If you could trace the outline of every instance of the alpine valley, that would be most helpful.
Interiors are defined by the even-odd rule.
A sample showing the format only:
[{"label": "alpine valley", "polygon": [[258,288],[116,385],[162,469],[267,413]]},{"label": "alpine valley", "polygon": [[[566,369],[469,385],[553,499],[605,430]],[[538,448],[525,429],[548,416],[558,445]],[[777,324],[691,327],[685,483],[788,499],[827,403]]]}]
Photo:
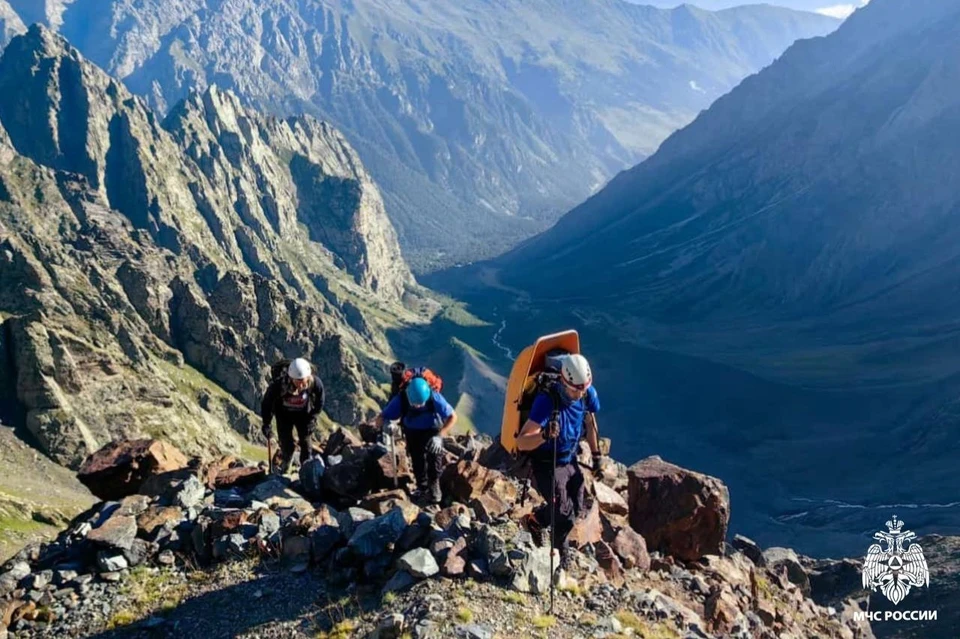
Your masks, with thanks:
[{"label": "alpine valley", "polygon": [[839,555],[862,552],[864,531],[877,529],[896,510],[912,529],[951,534],[960,532],[956,462],[960,455],[956,431],[960,392],[957,291],[960,274],[960,195],[954,185],[960,166],[956,135],[960,122],[957,57],[960,5],[935,1],[873,0],[828,37],[798,42],[770,67],[751,77],[666,141],[654,156],[622,174],[545,233],[492,263],[447,272],[428,282],[465,297],[475,312],[503,327],[497,341],[514,352],[537,334],[569,325],[581,327],[604,401],[604,424],[627,459],[655,453],[727,479],[740,500],[732,518],[762,543],[784,542],[811,553]]}]

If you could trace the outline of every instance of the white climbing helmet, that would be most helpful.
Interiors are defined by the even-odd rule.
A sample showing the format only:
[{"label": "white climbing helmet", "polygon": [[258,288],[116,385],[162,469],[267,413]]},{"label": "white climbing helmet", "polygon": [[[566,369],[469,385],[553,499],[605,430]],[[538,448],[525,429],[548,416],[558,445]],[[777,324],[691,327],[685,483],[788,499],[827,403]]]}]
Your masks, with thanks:
[{"label": "white climbing helmet", "polygon": [[586,390],[592,383],[592,374],[590,366],[586,358],[579,354],[572,354],[563,358],[561,372],[564,383],[579,390]]},{"label": "white climbing helmet", "polygon": [[291,379],[298,380],[302,380],[308,378],[312,373],[312,368],[309,362],[302,358],[297,358],[292,360],[288,368],[288,375]]}]

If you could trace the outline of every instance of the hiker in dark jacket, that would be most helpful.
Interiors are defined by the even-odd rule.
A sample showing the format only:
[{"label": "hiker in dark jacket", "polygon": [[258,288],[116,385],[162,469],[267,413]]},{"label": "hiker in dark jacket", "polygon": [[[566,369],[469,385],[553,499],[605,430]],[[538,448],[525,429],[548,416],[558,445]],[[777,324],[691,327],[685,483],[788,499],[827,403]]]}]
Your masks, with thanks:
[{"label": "hiker in dark jacket", "polygon": [[[517,440],[520,451],[529,451],[536,488],[546,502],[544,507],[528,517],[524,522],[532,533],[542,541],[543,529],[550,525],[550,508],[554,510],[555,528],[552,532],[552,546],[560,550],[562,566],[569,561],[567,538],[574,526],[577,517],[584,509],[584,478],[577,461],[580,439],[585,437],[593,455],[594,469],[599,469],[600,454],[595,414],[600,408],[598,393],[592,385],[592,374],[587,360],[579,354],[565,356],[558,385],[551,393],[541,392],[535,398],[529,414]],[[556,423],[551,419],[555,410],[553,395],[558,399]],[[554,466],[554,446],[556,446],[556,466]],[[551,505],[552,492],[556,498]]]},{"label": "hiker in dark jacket", "polygon": [[288,471],[293,455],[295,444],[292,431],[296,428],[300,451],[300,461],[301,467],[311,456],[309,438],[324,404],[324,387],[319,377],[314,374],[312,365],[306,359],[298,358],[290,362],[286,375],[271,382],[262,400],[261,406],[262,426],[264,436],[269,440],[272,436],[271,423],[275,416],[282,459],[280,471],[283,475]]},{"label": "hiker in dark jacket", "polygon": [[440,392],[431,389],[427,381],[421,377],[414,377],[400,394],[394,397],[375,420],[374,426],[383,430],[386,423],[389,434],[396,435],[391,423],[399,420],[405,437],[417,484],[419,500],[438,505],[443,497],[438,479],[443,469],[443,438],[451,432],[457,420],[456,412]]}]

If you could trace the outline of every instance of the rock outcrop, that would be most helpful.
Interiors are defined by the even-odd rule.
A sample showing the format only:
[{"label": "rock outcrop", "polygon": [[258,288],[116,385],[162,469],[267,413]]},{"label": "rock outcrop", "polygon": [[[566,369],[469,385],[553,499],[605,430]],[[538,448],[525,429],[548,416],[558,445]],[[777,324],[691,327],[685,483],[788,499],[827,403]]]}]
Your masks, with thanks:
[{"label": "rock outcrop", "polygon": [[382,392],[359,364],[388,358],[382,327],[370,313],[356,330],[358,308],[378,308],[378,318],[408,318],[400,300],[412,281],[376,188],[343,137],[328,125],[308,117],[278,120],[245,109],[235,96],[212,88],[175,106],[165,121],[51,31],[35,26],[11,42],[0,60],[0,314],[5,377],[14,380],[13,400],[26,427],[42,449],[56,461],[74,468],[90,453],[120,436],[160,436],[193,453],[238,452],[240,437],[257,437],[254,416],[270,364],[281,357],[306,356],[314,362],[330,392],[326,413],[334,421],[353,424],[367,416]]},{"label": "rock outcrop", "polygon": [[629,468],[629,516],[631,526],[645,538],[651,549],[660,551],[688,561],[695,561],[708,554],[719,554],[722,550],[730,517],[729,494],[727,488],[720,480],[681,468],[654,456],[638,462]]},{"label": "rock outcrop", "polygon": [[[381,637],[382,626],[436,625],[428,636],[452,636],[463,633],[421,607],[435,583],[452,600],[454,591],[486,585],[516,592],[487,597],[474,630],[488,637],[490,624],[499,624],[496,602],[547,594],[553,579],[563,600],[555,613],[566,627],[596,628],[583,611],[611,618],[609,630],[627,625],[645,636],[650,627],[672,636],[785,638],[806,636],[815,627],[818,636],[851,639],[872,639],[870,629],[849,614],[857,605],[847,598],[831,609],[814,604],[784,569],[760,566],[741,552],[707,554],[694,560],[646,550],[646,543],[622,515],[605,513],[600,507],[611,495],[593,496],[567,567],[551,574],[560,564],[556,551],[536,544],[532,535],[519,525],[518,480],[470,461],[480,440],[463,437],[447,446],[464,452],[447,467],[444,509],[414,504],[406,488],[368,493],[349,500],[343,493],[304,495],[301,483],[274,475],[254,484],[217,485],[210,481],[229,469],[246,478],[262,470],[228,458],[209,465],[191,459],[186,469],[153,475],[136,494],[97,505],[76,518],[54,543],[28,547],[0,568],[0,608],[10,614],[3,621],[20,637],[68,635],[85,623],[89,632],[106,622],[95,613],[116,604],[127,590],[111,585],[160,568],[167,580],[189,569],[254,559],[305,579],[315,565],[317,575],[335,588],[373,595],[394,593],[382,603],[409,596],[422,598],[420,603],[407,601],[399,611],[369,616],[352,636]],[[320,458],[333,469],[344,454],[373,460],[384,453],[378,443],[363,444],[347,430],[330,437]],[[492,485],[507,508],[503,513],[487,514],[472,490]],[[141,622],[173,631],[177,610],[167,611]],[[127,491],[130,483],[118,473],[113,494]],[[782,562],[787,553],[769,548],[771,564]],[[144,444],[125,442],[118,449],[144,448]],[[85,466],[93,466],[106,455],[98,452]],[[671,533],[671,521],[659,524]]]}]

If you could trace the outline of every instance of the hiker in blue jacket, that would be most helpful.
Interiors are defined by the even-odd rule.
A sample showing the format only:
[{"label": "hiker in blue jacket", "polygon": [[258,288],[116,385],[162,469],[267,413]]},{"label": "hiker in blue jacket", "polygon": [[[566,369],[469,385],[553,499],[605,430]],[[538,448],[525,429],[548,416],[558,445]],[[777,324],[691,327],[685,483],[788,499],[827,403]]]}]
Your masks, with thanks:
[{"label": "hiker in blue jacket", "polygon": [[457,420],[456,412],[439,391],[433,390],[424,377],[414,377],[399,394],[390,401],[373,423],[375,427],[383,429],[385,424],[399,421],[405,437],[418,489],[418,498],[434,504],[439,504],[442,498],[439,479],[443,469],[443,438],[451,432]]},{"label": "hiker in blue jacket", "polygon": [[[594,473],[598,471],[601,458],[595,414],[599,411],[600,405],[597,391],[592,385],[592,373],[588,362],[582,355],[575,354],[563,357],[559,385],[551,392],[541,392],[535,398],[529,414],[517,440],[520,451],[529,451],[536,488],[546,502],[545,507],[529,516],[524,523],[542,545],[543,529],[549,525],[551,507],[554,511],[555,525],[552,534],[552,546],[560,550],[562,566],[569,562],[567,539],[574,526],[576,518],[584,509],[584,478],[577,461],[580,439],[585,437],[593,456]],[[554,446],[556,446],[556,465],[554,465]],[[556,409],[556,420],[551,419]]]}]

